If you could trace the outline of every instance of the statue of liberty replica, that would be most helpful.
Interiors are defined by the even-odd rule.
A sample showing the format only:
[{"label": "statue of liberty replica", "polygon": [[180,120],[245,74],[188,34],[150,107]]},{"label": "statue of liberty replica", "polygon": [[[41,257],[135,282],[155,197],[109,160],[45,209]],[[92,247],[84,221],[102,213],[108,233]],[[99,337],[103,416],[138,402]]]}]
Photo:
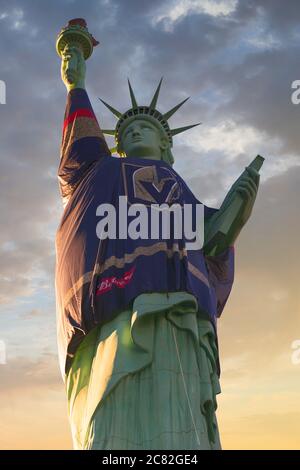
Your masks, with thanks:
[{"label": "statue of liberty replica", "polygon": [[[216,415],[220,371],[217,335],[217,319],[221,314],[232,288],[234,269],[234,242],[251,214],[259,184],[259,170],[264,159],[258,155],[232,186],[219,209],[209,208],[200,203],[186,184],[173,168],[174,159],[172,153],[173,137],[194,125],[171,129],[169,120],[184,102],[163,113],[157,109],[161,80],[149,105],[139,104],[129,82],[130,108],[123,112],[104,102],[117,119],[115,129],[101,129],[90,102],[85,86],[86,61],[98,43],[89,32],[84,19],[73,19],[58,35],[56,47],[61,59],[61,74],[67,93],[58,177],[64,209],[56,237],[56,293],[59,358],[66,389],[74,449],[215,450],[221,448]],[[145,237],[136,209],[158,214],[157,206],[172,207],[203,206],[204,242],[201,247],[191,249],[185,235],[177,236],[175,217],[167,235],[160,232],[153,237]],[[114,135],[116,145],[113,157],[103,134]],[[107,227],[112,207],[115,212],[115,227]],[[129,227],[136,223],[134,233],[142,236],[129,236]]]}]

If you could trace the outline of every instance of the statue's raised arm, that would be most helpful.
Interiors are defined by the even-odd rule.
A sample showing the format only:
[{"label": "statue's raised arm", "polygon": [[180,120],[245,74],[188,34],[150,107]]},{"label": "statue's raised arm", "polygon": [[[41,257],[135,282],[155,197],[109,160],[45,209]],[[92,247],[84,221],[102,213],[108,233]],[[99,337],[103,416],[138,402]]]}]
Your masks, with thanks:
[{"label": "statue's raised arm", "polygon": [[92,165],[105,156],[110,155],[108,147],[93,110],[85,88],[86,61],[92,53],[94,47],[98,43],[87,30],[86,24],[83,19],[70,20],[66,28],[62,29],[57,39],[56,48],[61,60],[61,77],[68,91],[64,120],[61,148],[61,158],[58,173],[61,194],[65,206],[78,185]]}]

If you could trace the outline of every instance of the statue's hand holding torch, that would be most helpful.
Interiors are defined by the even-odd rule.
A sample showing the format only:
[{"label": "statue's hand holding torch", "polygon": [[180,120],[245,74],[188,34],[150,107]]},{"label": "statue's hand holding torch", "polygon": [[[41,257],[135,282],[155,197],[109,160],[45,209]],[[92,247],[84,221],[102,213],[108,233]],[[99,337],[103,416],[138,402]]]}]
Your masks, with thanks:
[{"label": "statue's hand holding torch", "polygon": [[62,29],[57,38],[56,47],[57,52],[62,59],[61,68],[61,77],[68,91],[69,91],[75,88],[85,88],[85,80],[86,66],[85,62],[91,55],[95,46],[99,44],[88,31],[86,23],[84,19],[78,18],[69,21],[68,25]]},{"label": "statue's hand holding torch", "polygon": [[74,88],[85,88],[85,80],[86,66],[83,54],[82,48],[74,43],[71,43],[66,45],[61,55],[62,60],[61,65],[61,77],[68,91],[72,90]]}]

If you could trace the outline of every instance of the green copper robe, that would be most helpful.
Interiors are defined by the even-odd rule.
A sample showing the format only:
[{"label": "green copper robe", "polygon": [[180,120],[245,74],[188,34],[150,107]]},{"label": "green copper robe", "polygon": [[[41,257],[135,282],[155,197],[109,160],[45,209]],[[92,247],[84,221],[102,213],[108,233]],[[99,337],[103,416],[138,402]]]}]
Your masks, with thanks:
[{"label": "green copper robe", "polygon": [[216,396],[220,391],[217,370],[218,353],[215,334],[212,324],[202,316],[194,296],[186,292],[142,294],[138,296],[129,309],[123,311],[113,320],[92,330],[81,343],[75,355],[66,383],[74,449],[99,449],[114,450],[119,449],[174,450],[221,449],[215,411],[217,407]]}]

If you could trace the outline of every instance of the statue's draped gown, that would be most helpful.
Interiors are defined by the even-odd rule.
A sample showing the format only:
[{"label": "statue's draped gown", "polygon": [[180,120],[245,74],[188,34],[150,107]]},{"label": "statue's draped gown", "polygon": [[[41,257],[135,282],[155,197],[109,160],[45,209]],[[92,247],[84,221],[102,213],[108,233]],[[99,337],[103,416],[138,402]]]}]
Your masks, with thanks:
[{"label": "statue's draped gown", "polygon": [[[96,233],[97,218],[96,209],[101,203],[109,203],[116,207],[120,195],[127,197],[128,204],[143,203],[149,208],[153,203],[195,204],[199,203],[180,176],[165,162],[132,158],[120,159],[111,156],[85,90],[76,88],[68,94],[63,133],[61,159],[58,174],[64,210],[56,239],[56,288],[59,358],[66,385],[74,448],[83,449],[220,449],[220,442],[215,412],[217,407],[216,394],[220,393],[216,320],[223,310],[233,282],[233,247],[217,257],[206,257],[201,250],[186,250],[185,239],[113,240],[100,240]],[[206,221],[215,211],[205,207]]]}]

